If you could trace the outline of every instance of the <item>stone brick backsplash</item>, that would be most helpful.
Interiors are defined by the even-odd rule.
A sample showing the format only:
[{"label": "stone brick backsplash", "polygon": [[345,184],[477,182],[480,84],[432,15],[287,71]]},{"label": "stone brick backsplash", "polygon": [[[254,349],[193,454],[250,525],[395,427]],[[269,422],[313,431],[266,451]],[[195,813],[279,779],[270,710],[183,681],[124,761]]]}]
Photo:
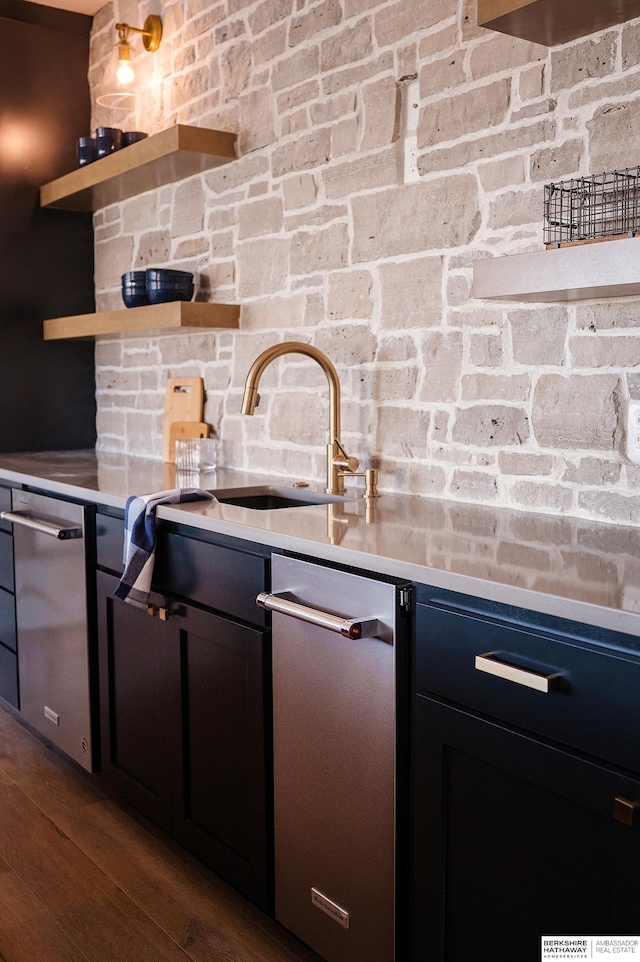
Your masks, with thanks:
[{"label": "stone brick backsplash", "polygon": [[[205,417],[220,440],[221,461],[232,467],[323,482],[328,401],[324,375],[310,358],[281,358],[268,369],[261,384],[262,401],[253,419],[239,414],[243,385],[248,366],[263,349],[283,339],[311,342],[327,353],[339,371],[343,395],[343,444],[364,463],[380,467],[380,490],[490,504],[638,525],[640,470],[626,461],[623,419],[626,401],[640,397],[640,300],[629,298],[540,305],[484,302],[471,297],[472,266],[475,259],[541,249],[544,182],[640,163],[640,19],[551,50],[477,27],[473,0],[166,0],[159,10],[127,0],[115,0],[95,15],[89,79],[95,92],[120,19],[136,24],[149,12],[162,12],[165,38],[153,61],[155,79],[136,111],[123,117],[96,106],[92,122],[156,132],[178,122],[233,131],[239,136],[237,161],[101,210],[95,214],[96,296],[99,311],[120,308],[119,275],[132,268],[163,266],[192,270],[198,275],[197,299],[241,303],[240,330],[108,338],[97,341],[98,448],[160,459],[164,387],[169,376],[203,376],[206,390]],[[419,82],[418,182],[403,184],[401,106],[404,83],[414,75]]]}]

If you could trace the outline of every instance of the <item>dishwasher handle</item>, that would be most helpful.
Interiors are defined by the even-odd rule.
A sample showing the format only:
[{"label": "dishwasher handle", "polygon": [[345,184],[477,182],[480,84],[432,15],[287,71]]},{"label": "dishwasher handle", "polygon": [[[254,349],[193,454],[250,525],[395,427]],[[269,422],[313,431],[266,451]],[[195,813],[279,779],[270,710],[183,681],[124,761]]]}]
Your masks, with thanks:
[{"label": "dishwasher handle", "polygon": [[309,607],[289,600],[282,595],[263,592],[256,597],[256,604],[264,609],[277,612],[317,626],[339,634],[346,638],[353,640],[364,638],[376,637],[380,630],[379,619],[345,619],[315,608]]},{"label": "dishwasher handle", "polygon": [[55,538],[59,540],[81,539],[83,536],[83,531],[82,527],[74,526],[62,526],[18,512],[8,511],[2,511],[0,514],[0,519],[21,526],[29,528],[38,532]]}]

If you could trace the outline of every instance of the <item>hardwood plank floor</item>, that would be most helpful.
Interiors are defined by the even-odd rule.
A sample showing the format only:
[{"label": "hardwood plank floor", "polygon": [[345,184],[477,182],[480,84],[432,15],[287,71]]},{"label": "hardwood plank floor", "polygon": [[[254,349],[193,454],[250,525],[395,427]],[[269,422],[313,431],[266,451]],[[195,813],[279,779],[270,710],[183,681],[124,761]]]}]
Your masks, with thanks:
[{"label": "hardwood plank floor", "polygon": [[22,726],[12,712],[0,709],[0,961],[5,962],[240,962],[320,962],[319,957],[305,948],[169,839],[133,813],[128,813],[103,794],[89,777],[79,772]]}]

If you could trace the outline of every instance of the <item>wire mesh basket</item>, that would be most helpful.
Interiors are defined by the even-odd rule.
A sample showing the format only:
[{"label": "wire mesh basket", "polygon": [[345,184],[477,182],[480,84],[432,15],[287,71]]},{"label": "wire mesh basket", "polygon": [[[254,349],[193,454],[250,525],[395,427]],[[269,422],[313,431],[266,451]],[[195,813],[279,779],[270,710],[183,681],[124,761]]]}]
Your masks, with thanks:
[{"label": "wire mesh basket", "polygon": [[545,214],[544,240],[545,246],[557,246],[563,244],[627,234],[632,237],[640,228],[640,167],[633,167],[549,184],[545,186],[544,210]]}]

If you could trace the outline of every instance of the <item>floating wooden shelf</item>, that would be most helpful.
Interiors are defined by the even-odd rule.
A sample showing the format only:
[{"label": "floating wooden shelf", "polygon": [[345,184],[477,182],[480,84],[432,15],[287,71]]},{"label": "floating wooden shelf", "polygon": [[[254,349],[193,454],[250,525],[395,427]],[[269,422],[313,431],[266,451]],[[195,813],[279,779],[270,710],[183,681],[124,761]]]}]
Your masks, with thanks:
[{"label": "floating wooden shelf", "polygon": [[40,206],[76,211],[91,212],[143,192],[184,178],[229,162],[236,157],[236,134],[200,128],[177,125],[131,145],[42,186],[40,193]]},{"label": "floating wooden shelf", "polygon": [[177,301],[158,305],[152,305],[129,309],[91,314],[78,315],[45,320],[43,326],[44,340],[75,339],[122,333],[134,334],[172,333],[183,333],[214,328],[234,329],[239,327],[240,306],[227,304]]},{"label": "floating wooden shelf", "polygon": [[479,25],[516,37],[548,46],[558,45],[640,16],[640,0],[581,0],[580,4],[572,0],[478,0],[477,17]]},{"label": "floating wooden shelf", "polygon": [[634,237],[611,241],[479,260],[473,265],[473,296],[477,298],[523,301],[553,302],[636,295],[640,295],[640,238]]}]

